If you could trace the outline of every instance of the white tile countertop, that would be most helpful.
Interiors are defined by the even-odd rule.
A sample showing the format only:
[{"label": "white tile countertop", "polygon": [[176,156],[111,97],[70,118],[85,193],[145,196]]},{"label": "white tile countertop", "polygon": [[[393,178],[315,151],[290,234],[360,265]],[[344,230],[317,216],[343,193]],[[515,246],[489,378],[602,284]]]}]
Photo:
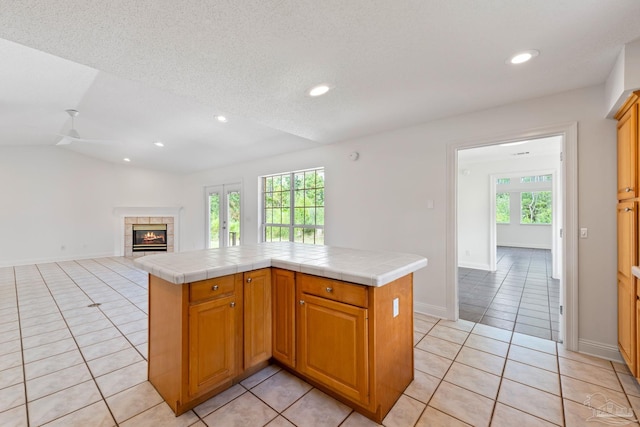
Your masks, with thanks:
[{"label": "white tile countertop", "polygon": [[188,283],[226,275],[269,267],[276,267],[309,274],[371,286],[382,286],[390,282],[427,266],[427,258],[418,255],[383,251],[372,251],[286,242],[275,242],[216,249],[210,249],[176,253],[165,253],[137,258],[134,262],[137,267],[153,275],[175,284]]},{"label": "white tile countertop", "polygon": [[640,267],[638,266],[632,266],[632,274],[638,278],[640,279]]}]

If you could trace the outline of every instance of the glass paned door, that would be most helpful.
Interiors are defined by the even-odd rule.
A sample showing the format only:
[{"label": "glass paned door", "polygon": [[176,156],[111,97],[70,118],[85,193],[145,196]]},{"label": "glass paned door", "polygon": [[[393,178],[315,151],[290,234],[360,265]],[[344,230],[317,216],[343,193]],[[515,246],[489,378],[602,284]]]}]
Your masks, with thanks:
[{"label": "glass paned door", "polygon": [[241,239],[241,197],[240,184],[225,184],[223,185],[211,186],[206,188],[207,202],[207,243],[209,248],[216,248],[240,245]]}]

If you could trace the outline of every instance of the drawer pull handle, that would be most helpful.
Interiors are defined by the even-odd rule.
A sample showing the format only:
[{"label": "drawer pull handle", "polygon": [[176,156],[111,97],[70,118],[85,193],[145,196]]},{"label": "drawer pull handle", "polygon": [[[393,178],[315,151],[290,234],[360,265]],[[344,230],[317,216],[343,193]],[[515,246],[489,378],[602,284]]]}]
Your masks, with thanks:
[{"label": "drawer pull handle", "polygon": [[633,210],[632,208],[627,207],[626,209],[625,207],[625,212],[629,212]]},{"label": "drawer pull handle", "polygon": [[251,283],[252,282],[252,278],[250,277],[248,278],[247,279],[247,283]]},{"label": "drawer pull handle", "polygon": [[300,300],[299,303],[300,305],[304,305],[305,303],[305,301],[304,300]]},{"label": "drawer pull handle", "polygon": [[625,189],[625,193],[626,191],[627,193],[632,191],[632,188],[628,187],[626,187]]},{"label": "drawer pull handle", "polygon": [[326,292],[331,293],[333,290],[333,288],[331,287],[327,287],[326,290]]},{"label": "drawer pull handle", "polygon": [[219,287],[218,285],[213,285],[215,286],[212,286],[211,290],[216,291],[220,288]]},{"label": "drawer pull handle", "polygon": [[234,308],[236,304],[235,302],[231,302],[230,305],[231,308]]}]

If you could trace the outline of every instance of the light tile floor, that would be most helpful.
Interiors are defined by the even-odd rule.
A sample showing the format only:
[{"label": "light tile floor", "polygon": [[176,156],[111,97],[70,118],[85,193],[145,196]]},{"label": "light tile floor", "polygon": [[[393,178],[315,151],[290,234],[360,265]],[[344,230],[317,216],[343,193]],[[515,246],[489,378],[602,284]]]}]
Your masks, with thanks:
[{"label": "light tile floor", "polygon": [[[243,426],[311,426],[348,427],[377,425],[299,379],[272,365],[181,416],[176,418],[146,378],[146,319],[147,305],[146,274],[134,268],[127,258],[103,258],[5,268],[0,268],[0,426]],[[499,426],[576,426],[605,424],[636,425],[634,412],[640,414],[640,387],[624,365],[568,351],[555,342],[464,320],[453,322],[415,314],[415,378],[382,423],[387,427],[488,425]]]},{"label": "light tile floor", "polygon": [[560,284],[559,280],[551,278],[552,268],[551,250],[507,247],[497,247],[497,271],[493,272],[466,268],[458,268],[459,303],[459,314],[461,319],[506,329],[525,334],[558,341],[559,319],[559,300]]}]

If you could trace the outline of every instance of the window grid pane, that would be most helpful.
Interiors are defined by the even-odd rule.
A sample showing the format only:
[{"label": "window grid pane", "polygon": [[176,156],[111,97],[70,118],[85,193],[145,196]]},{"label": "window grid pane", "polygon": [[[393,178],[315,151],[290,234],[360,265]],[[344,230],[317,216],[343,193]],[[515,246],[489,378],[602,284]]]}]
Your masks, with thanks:
[{"label": "window grid pane", "polygon": [[550,191],[541,191],[539,192],[521,192],[521,224],[552,224],[552,200]]},{"label": "window grid pane", "polygon": [[510,193],[505,192],[501,192],[496,194],[496,222],[499,223],[506,224],[510,223]]},{"label": "window grid pane", "polygon": [[[263,229],[263,238],[265,242],[278,241],[292,241],[310,244],[324,244],[324,169],[303,171],[274,175],[262,178],[263,194],[263,211],[262,215]],[[290,205],[293,198],[293,206]]]}]

